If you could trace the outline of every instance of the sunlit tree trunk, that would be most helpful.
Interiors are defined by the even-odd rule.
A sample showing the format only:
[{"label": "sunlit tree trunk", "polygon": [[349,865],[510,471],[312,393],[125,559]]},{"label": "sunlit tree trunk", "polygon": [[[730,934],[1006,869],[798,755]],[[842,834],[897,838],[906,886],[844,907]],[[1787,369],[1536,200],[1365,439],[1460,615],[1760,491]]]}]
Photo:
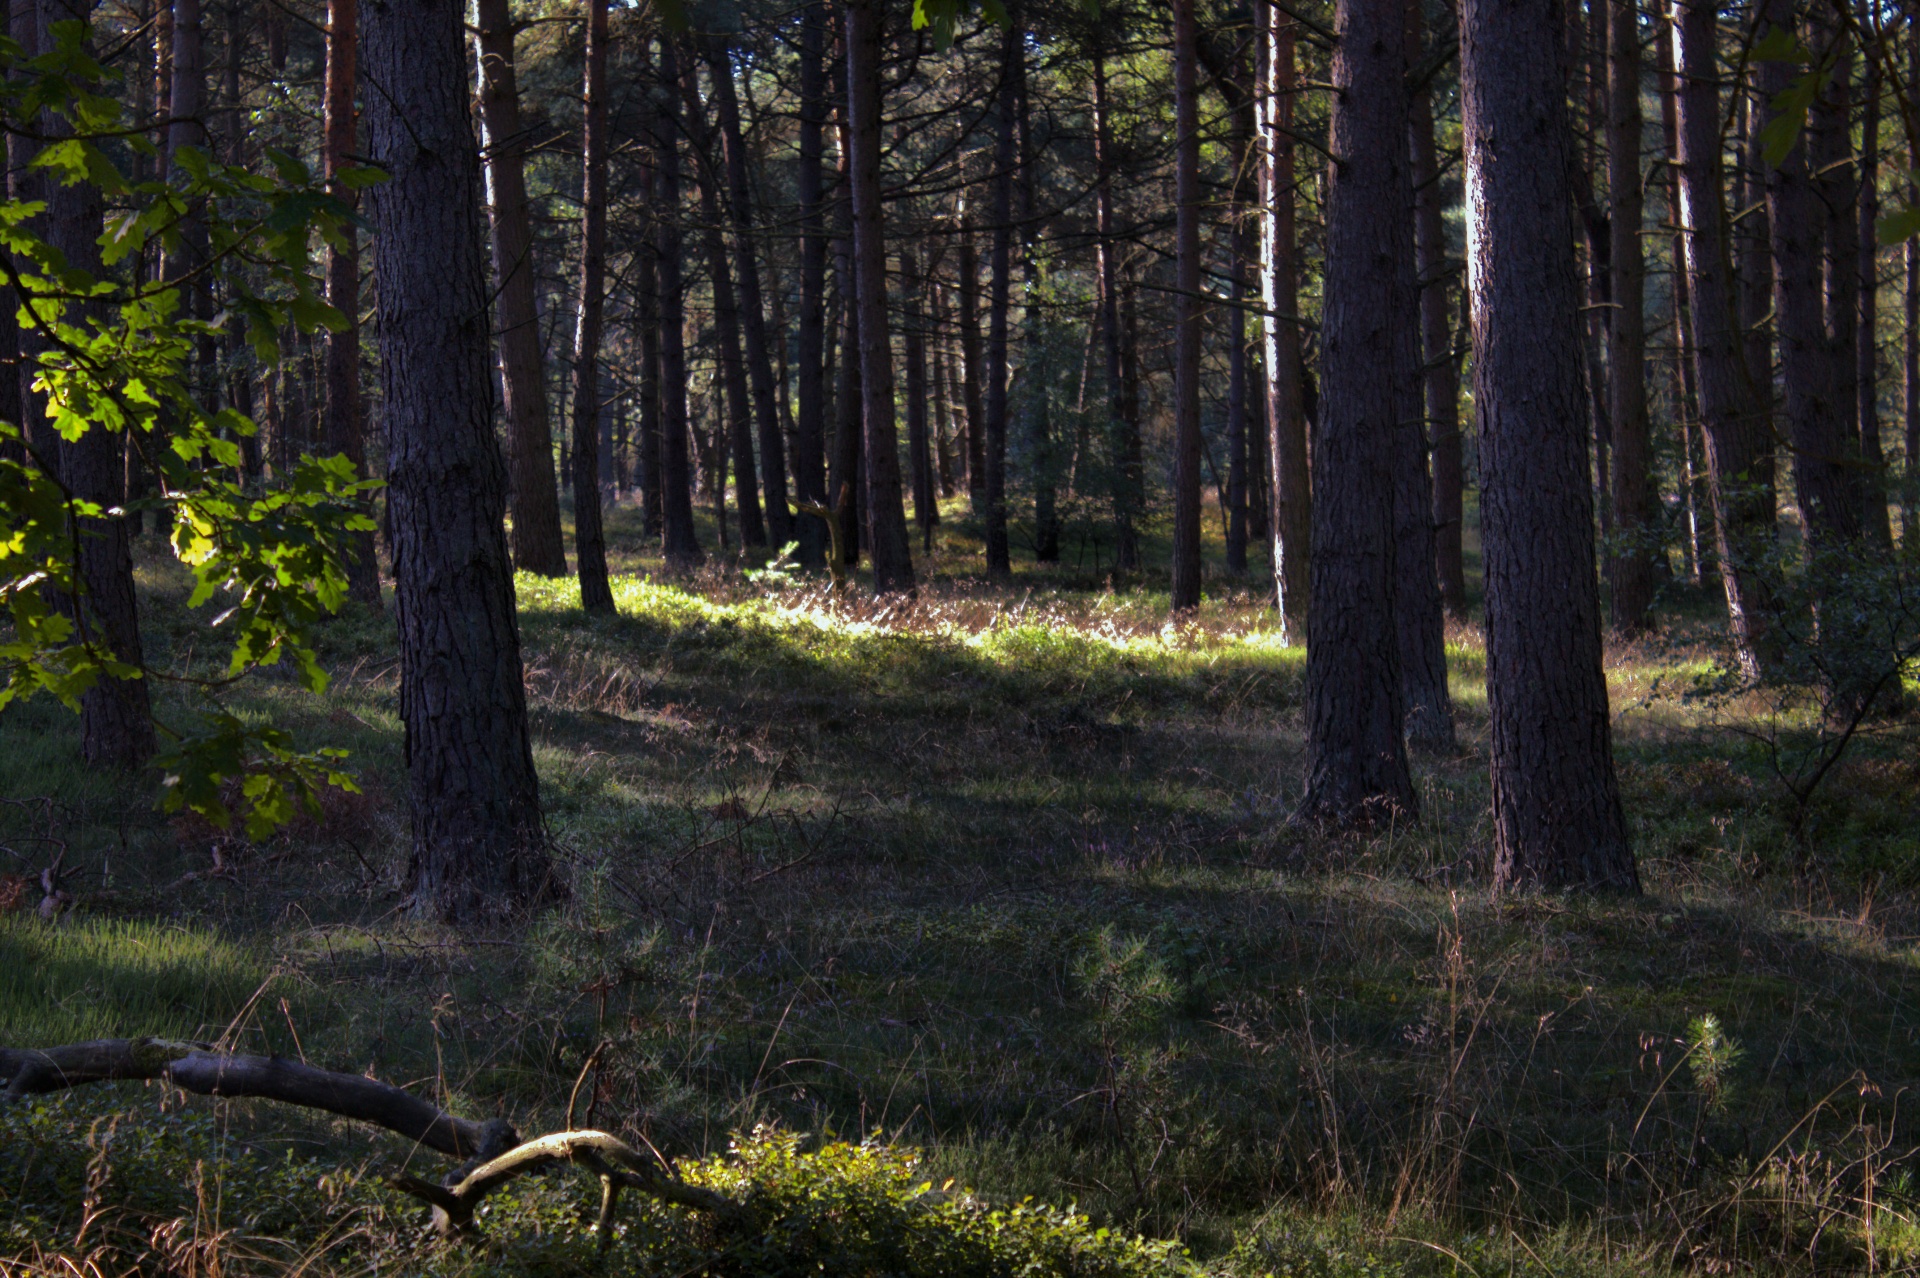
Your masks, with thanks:
[{"label": "sunlit tree trunk", "polygon": [[587,35],[584,58],[582,176],[579,284],[572,368],[571,403],[573,449],[572,468],[576,558],[583,609],[590,613],[612,614],[616,610],[609,582],[602,516],[599,430],[601,398],[600,355],[603,332],[606,255],[608,125],[606,67],[608,32],[608,0],[587,0]]},{"label": "sunlit tree trunk", "polygon": [[1295,222],[1295,171],[1293,131],[1295,83],[1294,19],[1266,0],[1254,0],[1259,32],[1262,87],[1257,95],[1261,152],[1262,258],[1262,301],[1266,313],[1264,359],[1268,427],[1273,478],[1272,557],[1278,610],[1286,635],[1304,637],[1309,593],[1309,544],[1312,525],[1307,445],[1304,373],[1298,317],[1298,270]]},{"label": "sunlit tree trunk", "polygon": [[1611,755],[1611,727],[1602,662],[1589,452],[1581,405],[1580,298],[1576,272],[1565,71],[1559,8],[1520,0],[1462,0],[1460,74],[1469,225],[1468,237],[1486,589],[1488,698],[1496,887],[1509,890],[1531,886],[1639,890]]},{"label": "sunlit tree trunk", "polygon": [[1321,403],[1313,438],[1315,493],[1306,694],[1308,779],[1296,820],[1339,828],[1388,822],[1413,815],[1418,810],[1404,742],[1403,655],[1396,623],[1396,434],[1411,405],[1417,337],[1413,294],[1404,12],[1402,0],[1339,0],[1336,10],[1326,240]]},{"label": "sunlit tree trunk", "polygon": [[370,0],[362,16],[367,80],[383,88],[367,101],[368,153],[390,178],[370,194],[389,461],[388,472],[401,663],[400,713],[405,726],[414,849],[408,877],[414,913],[465,926],[509,920],[554,893],[530,742],[510,561],[504,527],[506,476],[492,426],[486,269],[480,240],[479,165],[473,143],[458,0]]},{"label": "sunlit tree trunk", "polygon": [[518,568],[546,576],[564,576],[567,571],[554,465],[553,446],[539,319],[536,307],[531,221],[524,169],[529,134],[522,124],[514,52],[515,29],[508,0],[476,0],[479,104],[487,153],[486,175],[494,272],[499,364],[504,393],[510,478],[513,553]]}]

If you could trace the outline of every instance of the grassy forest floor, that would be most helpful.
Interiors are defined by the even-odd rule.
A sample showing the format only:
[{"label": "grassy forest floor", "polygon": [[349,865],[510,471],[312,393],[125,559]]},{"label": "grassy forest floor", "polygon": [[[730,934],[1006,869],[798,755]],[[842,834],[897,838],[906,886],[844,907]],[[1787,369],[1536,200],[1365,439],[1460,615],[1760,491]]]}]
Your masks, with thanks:
[{"label": "grassy forest floor", "polygon": [[[461,1114],[513,1117],[524,1133],[558,1127],[589,1052],[610,1044],[578,1103],[591,1121],[682,1156],[714,1152],[757,1125],[921,1149],[924,1180],[955,1178],[993,1201],[1075,1202],[1098,1223],[1181,1240],[1210,1271],[1334,1275],[1920,1270],[1910,1086],[1920,1075],[1920,776],[1897,731],[1858,744],[1812,804],[1804,874],[1758,708],[1688,702],[1669,690],[1706,660],[1688,635],[1713,617],[1705,591],[1674,590],[1665,640],[1609,651],[1619,771],[1647,891],[1641,900],[1490,896],[1482,650],[1470,627],[1449,642],[1461,751],[1417,760],[1420,818],[1370,840],[1324,840],[1284,825],[1302,773],[1301,649],[1283,644],[1262,595],[1217,593],[1189,625],[1166,625],[1164,583],[1116,589],[1070,535],[1062,571],[1019,570],[1012,590],[985,587],[970,527],[957,517],[940,530],[935,577],[909,605],[714,569],[681,586],[651,581],[647,561],[616,561],[618,619],[583,620],[572,584],[520,578],[523,639],[544,800],[574,898],[518,936],[467,940],[399,917],[406,823],[395,645],[377,617],[342,617],[324,639],[335,683],[322,699],[270,678],[247,684],[236,704],[351,755],[363,789],[257,847],[154,811],[151,790],[79,766],[73,718],[37,703],[0,718],[0,845],[36,867],[63,846],[78,906],[54,928],[23,911],[0,919],[0,1045],[34,1046],[145,1033],[218,1039],[416,1086]],[[409,1157],[405,1144],[287,1111],[119,1084],[0,1109],[1,1274],[172,1267],[169,1272],[590,1271],[588,1183],[541,1179],[492,1207],[485,1248],[421,1251],[418,1207],[381,1182]],[[157,545],[140,555],[150,653],[174,671],[208,667],[214,645]],[[609,541],[639,541],[623,508]]]}]

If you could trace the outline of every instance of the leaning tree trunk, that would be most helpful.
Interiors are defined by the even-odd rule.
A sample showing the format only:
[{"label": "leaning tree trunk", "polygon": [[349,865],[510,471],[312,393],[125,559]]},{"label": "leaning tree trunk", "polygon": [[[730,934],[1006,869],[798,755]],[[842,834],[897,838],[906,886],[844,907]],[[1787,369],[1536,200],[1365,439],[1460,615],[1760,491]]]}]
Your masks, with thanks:
[{"label": "leaning tree trunk", "polygon": [[1173,454],[1173,516],[1170,608],[1176,613],[1192,610],[1200,604],[1202,575],[1201,506],[1200,374],[1202,346],[1199,151],[1196,0],[1172,0],[1174,44],[1176,225],[1175,246]]},{"label": "leaning tree trunk", "polygon": [[1638,890],[1638,874],[1628,844],[1613,765],[1595,574],[1587,440],[1582,426],[1579,295],[1573,252],[1567,128],[1557,15],[1516,0],[1467,0],[1462,14],[1462,73],[1470,226],[1476,401],[1482,464],[1496,882],[1502,889],[1533,885]]},{"label": "leaning tree trunk", "polygon": [[1676,131],[1680,202],[1692,326],[1691,341],[1706,451],[1718,564],[1738,657],[1749,678],[1759,676],[1772,605],[1765,581],[1774,533],[1772,437],[1764,400],[1756,393],[1764,372],[1745,367],[1746,350],[1736,317],[1723,191],[1715,35],[1715,6],[1711,0],[1683,0],[1676,8],[1675,68],[1679,77]]},{"label": "leaning tree trunk", "polygon": [[[1414,192],[1415,255],[1420,290],[1422,386],[1431,460],[1432,516],[1438,586],[1445,613],[1460,619],[1467,614],[1463,551],[1464,469],[1459,410],[1459,363],[1453,352],[1454,336],[1450,322],[1450,295],[1455,267],[1449,258],[1429,79],[1411,86],[1409,126]],[[1422,0],[1407,0],[1409,58],[1420,56],[1426,42]]]},{"label": "leaning tree trunk", "polygon": [[510,475],[513,554],[518,567],[547,577],[567,574],[556,480],[541,336],[536,304],[531,222],[523,167],[530,133],[522,126],[515,70],[515,27],[507,0],[476,0],[479,87],[478,100],[487,150],[486,172],[496,295],[500,372],[504,393]]},{"label": "leaning tree trunk", "polygon": [[[75,639],[101,650],[101,656],[135,667],[144,665],[128,529],[124,515],[74,520],[77,596],[71,600]],[[157,747],[146,678],[102,677],[81,696],[82,757],[91,765],[134,769],[148,762]],[[104,275],[99,244],[105,227],[102,191],[90,182],[68,183],[48,178],[37,194],[47,203],[42,222],[47,243],[75,267],[98,279]],[[59,478],[74,498],[113,511],[125,501],[122,435],[95,423],[76,440],[61,439],[57,446]],[[91,0],[42,0],[39,7],[42,36],[53,22],[90,19]],[[70,303],[66,323],[84,326],[99,302]],[[65,120],[48,112],[41,117],[48,132],[57,136],[72,131]]]},{"label": "leaning tree trunk", "polygon": [[1011,296],[1013,189],[1016,152],[1017,78],[1016,65],[1025,55],[1018,27],[1009,24],[1003,44],[1001,80],[996,97],[996,143],[989,199],[992,230],[988,308],[988,336],[985,366],[984,494],[986,559],[989,578],[1004,581],[1011,577],[1006,486],[1006,462],[1009,410],[1009,329]]},{"label": "leaning tree trunk", "polygon": [[[349,220],[339,225],[338,242],[328,245],[325,270],[327,300],[347,321],[343,330],[329,334],[326,341],[326,433],[329,447],[350,459],[358,478],[366,478],[367,468],[360,398],[359,255],[357,227]],[[356,152],[356,83],[357,0],[330,0],[326,48],[324,112],[324,168],[334,196],[353,207],[357,193],[339,184],[336,176]],[[368,532],[353,535],[348,563],[349,590],[353,597],[376,610],[382,605],[373,534]]]},{"label": "leaning tree trunk", "polygon": [[[797,194],[800,238],[799,302],[794,453],[795,494],[797,501],[823,506],[827,501],[825,482],[825,346],[826,330],[825,285],[828,247],[823,208],[824,131],[828,110],[828,77],[825,64],[826,7],[816,1],[804,7],[801,24]],[[823,520],[809,515],[796,521],[800,565],[815,571],[825,566],[828,532]]]},{"label": "leaning tree trunk", "polygon": [[708,45],[714,103],[727,165],[729,213],[734,234],[737,295],[762,470],[766,521],[772,545],[783,548],[794,535],[793,519],[788,500],[786,476],[786,452],[779,419],[775,379],[757,257],[751,183],[730,54],[725,41],[713,36]]},{"label": "leaning tree trunk", "polygon": [[503,526],[506,477],[492,429],[486,270],[480,245],[479,163],[472,142],[461,32],[462,7],[454,0],[370,0],[364,15],[363,45],[369,82],[383,87],[367,101],[369,156],[390,178],[370,194],[389,461],[388,475],[413,841],[409,880],[414,912],[465,926],[507,920],[554,894],[530,742],[510,559]]},{"label": "leaning tree trunk", "polygon": [[1262,301],[1267,314],[1264,354],[1269,444],[1273,472],[1272,555],[1277,605],[1284,635],[1304,635],[1309,593],[1309,545],[1312,527],[1302,340],[1298,316],[1293,123],[1295,81],[1294,18],[1267,0],[1255,0],[1261,58],[1262,91],[1258,93],[1261,155],[1262,253]]},{"label": "leaning tree trunk", "polygon": [[1643,180],[1641,161],[1642,124],[1638,14],[1638,0],[1604,0],[1609,17],[1607,111],[1611,307],[1608,314],[1613,527],[1614,543],[1609,565],[1612,625],[1624,635],[1637,635],[1647,630],[1654,591],[1653,556],[1662,552],[1651,504],[1651,459],[1645,375],[1645,262],[1642,244]]},{"label": "leaning tree trunk", "polygon": [[684,337],[685,299],[683,245],[680,227],[681,189],[677,119],[673,112],[673,88],[679,77],[676,54],[671,39],[662,39],[657,84],[663,89],[655,119],[658,131],[652,140],[655,156],[660,318],[661,456],[663,531],[663,552],[669,568],[682,572],[698,566],[705,557],[694,526],[691,427],[687,392],[688,374]]},{"label": "leaning tree trunk", "polygon": [[881,135],[881,0],[848,0],[847,62],[855,280],[859,318],[864,430],[867,524],[876,593],[912,592],[914,575],[904,509],[895,418],[892,351],[888,335],[885,244],[880,169]]},{"label": "leaning tree trunk", "polygon": [[1602,658],[1588,447],[1582,405],[1580,293],[1575,266],[1570,144],[1558,8],[1522,0],[1462,0],[1461,79],[1469,217],[1475,399],[1481,468],[1496,885],[1504,889],[1534,885],[1639,890],[1611,754],[1611,728]]},{"label": "leaning tree trunk", "polygon": [[1395,616],[1396,435],[1415,371],[1416,316],[1410,288],[1412,255],[1408,163],[1403,4],[1398,0],[1342,0],[1337,4],[1327,212],[1321,401],[1313,438],[1315,494],[1306,693],[1309,778],[1296,820],[1340,829],[1412,816],[1417,808],[1404,740],[1403,659]]},{"label": "leaning tree trunk", "polygon": [[587,0],[588,26],[584,60],[583,175],[578,298],[571,391],[572,437],[572,479],[575,515],[575,549],[583,610],[592,613],[612,614],[615,610],[608,574],[601,504],[598,431],[601,399],[599,361],[604,315],[608,165],[606,60],[608,36],[607,0]]}]

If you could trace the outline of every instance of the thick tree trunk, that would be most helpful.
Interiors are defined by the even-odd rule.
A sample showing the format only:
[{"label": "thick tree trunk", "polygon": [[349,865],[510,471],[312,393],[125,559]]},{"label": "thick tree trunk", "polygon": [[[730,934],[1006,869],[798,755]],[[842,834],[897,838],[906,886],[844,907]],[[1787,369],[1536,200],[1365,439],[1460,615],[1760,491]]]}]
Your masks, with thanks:
[{"label": "thick tree trunk", "polygon": [[615,610],[608,574],[602,512],[599,426],[601,401],[600,350],[602,343],[605,293],[608,162],[607,76],[608,0],[587,0],[587,28],[583,81],[583,164],[578,297],[572,369],[571,400],[573,451],[572,476],[575,522],[575,550],[583,610],[611,615]]},{"label": "thick tree trunk", "polygon": [[[1420,294],[1422,382],[1424,415],[1431,451],[1432,515],[1436,573],[1443,606],[1447,614],[1462,619],[1467,613],[1463,552],[1464,469],[1459,410],[1459,363],[1453,352],[1454,335],[1450,323],[1450,292],[1455,270],[1448,253],[1433,112],[1431,81],[1413,86],[1410,102],[1409,127],[1414,193],[1415,254]],[[1424,18],[1421,0],[1407,0],[1408,57],[1418,60],[1425,49]]]},{"label": "thick tree trunk", "polygon": [[[75,520],[77,596],[71,600],[74,639],[99,649],[102,656],[136,667],[144,665],[127,524],[121,515]],[[143,676],[125,679],[103,676],[81,696],[81,745],[85,762],[98,767],[134,769],[147,763],[157,749],[148,686]],[[46,180],[37,195],[47,203],[41,223],[47,243],[75,267],[96,277],[104,275],[99,242],[104,228],[104,201],[98,186]],[[122,436],[95,424],[76,441],[60,440],[57,446],[59,477],[73,497],[111,510],[125,501]],[[91,0],[40,0],[40,37],[52,23],[91,18]],[[98,302],[71,303],[65,322],[84,326]],[[47,112],[42,118],[48,132],[59,136],[71,131],[66,121]]]},{"label": "thick tree trunk", "polygon": [[1642,246],[1643,200],[1641,153],[1642,132],[1638,0],[1605,0],[1609,17],[1607,115],[1611,309],[1607,312],[1610,343],[1608,368],[1612,434],[1612,488],[1614,545],[1609,564],[1611,624],[1625,636],[1646,631],[1654,593],[1653,556],[1662,552],[1651,502],[1651,453],[1645,375],[1645,260]]},{"label": "thick tree trunk", "polygon": [[1296,820],[1336,828],[1408,819],[1418,810],[1404,743],[1403,654],[1396,623],[1396,436],[1411,405],[1417,336],[1411,273],[1404,5],[1398,0],[1338,0],[1327,210],[1321,402],[1313,439],[1315,493],[1306,694],[1309,778]]},{"label": "thick tree trunk", "polygon": [[414,851],[408,877],[415,912],[465,926],[507,920],[554,894],[529,735],[510,558],[503,526],[506,478],[492,428],[486,271],[479,237],[479,166],[472,142],[459,4],[452,0],[369,0],[362,17],[367,77],[383,91],[368,95],[369,155],[390,176],[371,195],[402,681],[400,698],[410,784]]},{"label": "thick tree trunk", "polygon": [[1675,7],[1677,35],[1679,207],[1691,304],[1692,346],[1704,436],[1719,569],[1739,659],[1750,677],[1759,675],[1772,606],[1764,582],[1774,532],[1772,439],[1764,403],[1756,394],[1758,380],[1744,364],[1745,347],[1736,322],[1723,195],[1715,41],[1715,11],[1712,0],[1679,0]]},{"label": "thick tree trunk", "polygon": [[996,95],[996,143],[989,197],[992,240],[990,252],[983,461],[983,490],[987,570],[991,579],[1005,581],[1011,577],[1006,480],[1006,465],[1009,416],[1009,336],[1011,297],[1013,192],[1016,162],[1017,90],[1025,50],[1018,27],[1009,25],[1003,42],[1001,76]]},{"label": "thick tree trunk", "polygon": [[905,517],[895,416],[892,351],[888,334],[886,260],[880,166],[882,126],[881,85],[881,0],[848,0],[848,97],[852,150],[850,170],[864,426],[867,523],[876,593],[912,592],[915,582]]},{"label": "thick tree trunk", "polygon": [[[367,471],[360,398],[359,259],[357,228],[349,221],[340,227],[341,243],[328,246],[325,266],[326,300],[347,319],[346,329],[328,334],[326,341],[326,433],[329,448],[351,460],[357,476],[365,478]],[[357,149],[356,90],[357,0],[329,0],[324,95],[324,169],[334,196],[354,206],[356,194],[333,180],[341,168],[350,164]],[[363,604],[378,609],[382,604],[373,536],[370,532],[354,536],[348,566],[350,594]]]},{"label": "thick tree trunk", "polygon": [[673,92],[679,78],[678,61],[671,39],[662,39],[658,83],[662,91],[653,142],[658,189],[656,205],[659,283],[661,481],[662,485],[663,553],[670,569],[683,572],[699,565],[705,557],[694,526],[691,426],[687,394],[688,374],[684,335],[685,286],[681,228],[681,186],[677,123],[673,111]]},{"label": "thick tree trunk", "polygon": [[1123,335],[1120,315],[1118,258],[1122,249],[1116,232],[1113,184],[1114,163],[1110,108],[1104,51],[1097,43],[1092,54],[1099,285],[1108,426],[1108,445],[1111,456],[1111,498],[1116,536],[1116,569],[1122,573],[1138,571],[1140,564],[1137,525],[1141,509],[1136,479],[1124,463],[1131,423],[1124,396],[1125,382],[1122,370]]},{"label": "thick tree trunk", "polygon": [[1176,230],[1175,246],[1173,441],[1173,516],[1170,608],[1177,613],[1197,608],[1202,598],[1200,382],[1202,347],[1199,151],[1196,0],[1172,0],[1174,48]]},{"label": "thick tree trunk", "polygon": [[[800,232],[797,399],[794,447],[795,496],[801,502],[826,505],[825,456],[826,405],[825,358],[827,321],[825,298],[827,249],[823,189],[824,133],[829,107],[825,47],[828,22],[825,5],[816,1],[807,5],[802,14],[800,58],[799,167],[796,178]],[[796,522],[800,565],[815,570],[824,567],[829,537],[821,519],[805,515]]]},{"label": "thick tree trunk", "polygon": [[536,303],[530,212],[524,172],[528,133],[521,123],[514,54],[515,27],[507,0],[476,0],[479,88],[478,99],[487,154],[486,174],[496,295],[499,362],[508,435],[513,553],[518,568],[546,576],[565,576],[567,571],[556,481],[541,335]]},{"label": "thick tree trunk", "polygon": [[1481,476],[1496,885],[1503,889],[1533,886],[1639,890],[1611,754],[1611,728],[1602,661],[1588,445],[1582,424],[1579,307],[1569,175],[1572,168],[1559,9],[1524,0],[1463,0],[1460,13],[1462,106],[1468,200],[1475,395]]},{"label": "thick tree trunk", "polygon": [[793,520],[787,496],[786,452],[780,424],[774,373],[756,247],[751,182],[730,53],[724,40],[710,36],[707,52],[713,83],[712,93],[725,154],[740,316],[755,425],[759,441],[767,528],[773,546],[782,547],[793,537]]},{"label": "thick tree trunk", "polygon": [[1297,299],[1298,271],[1295,220],[1294,95],[1296,91],[1294,19],[1267,0],[1254,0],[1260,36],[1263,89],[1258,93],[1262,191],[1262,299],[1266,313],[1264,354],[1268,428],[1273,476],[1272,557],[1278,611],[1284,634],[1304,636],[1309,596],[1310,541],[1312,525],[1306,426],[1306,392]]}]

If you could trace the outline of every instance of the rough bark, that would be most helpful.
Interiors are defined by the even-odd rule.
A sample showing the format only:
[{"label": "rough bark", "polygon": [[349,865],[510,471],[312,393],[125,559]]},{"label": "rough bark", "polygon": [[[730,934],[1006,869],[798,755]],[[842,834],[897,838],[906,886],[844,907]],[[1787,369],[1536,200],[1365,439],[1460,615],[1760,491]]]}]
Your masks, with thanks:
[{"label": "rough bark", "polygon": [[[1450,295],[1456,268],[1448,256],[1430,80],[1412,86],[1409,108],[1409,134],[1414,192],[1415,257],[1419,288],[1423,406],[1431,458],[1432,516],[1438,586],[1445,613],[1460,619],[1467,613],[1463,552],[1464,467],[1459,410],[1459,363],[1453,352],[1454,335],[1450,323]],[[1422,0],[1407,0],[1408,58],[1419,59],[1425,46]]]},{"label": "rough bark", "polygon": [[1628,841],[1611,751],[1611,728],[1603,669],[1588,447],[1581,404],[1580,319],[1569,177],[1572,168],[1559,9],[1522,0],[1462,0],[1461,72],[1473,320],[1474,376],[1486,573],[1487,675],[1496,886],[1504,890],[1533,886],[1638,891],[1638,874]]},{"label": "rough bark", "polygon": [[1416,316],[1410,289],[1412,256],[1408,164],[1403,5],[1399,0],[1342,0],[1337,4],[1327,209],[1321,403],[1313,438],[1315,489],[1306,697],[1308,779],[1296,820],[1340,829],[1411,817],[1418,808],[1405,749],[1402,645],[1396,626],[1396,435],[1412,389]]},{"label": "rough bark", "polygon": [[486,175],[497,315],[499,361],[508,438],[513,554],[517,567],[545,576],[563,576],[567,574],[535,285],[530,214],[524,172],[528,133],[521,121],[514,48],[515,30],[508,0],[476,0],[479,103],[487,158]]},{"label": "rough bark", "polygon": [[1614,544],[1608,568],[1612,625],[1625,636],[1646,631],[1654,593],[1653,556],[1664,553],[1654,520],[1651,497],[1651,451],[1645,375],[1645,259],[1642,244],[1643,192],[1641,156],[1640,49],[1637,0],[1608,0],[1607,116],[1611,307],[1608,312],[1613,528]]},{"label": "rough bark", "polygon": [[600,438],[601,399],[600,352],[603,337],[606,261],[608,161],[607,76],[608,0],[587,0],[587,30],[583,82],[582,190],[578,297],[571,378],[572,458],[576,564],[584,611],[611,615],[615,610],[608,574],[601,504]]},{"label": "rough bark", "polygon": [[1738,656],[1750,677],[1759,674],[1771,606],[1765,586],[1764,562],[1773,538],[1772,441],[1764,403],[1755,393],[1759,379],[1745,365],[1745,346],[1736,320],[1721,169],[1714,10],[1711,0],[1681,0],[1675,5],[1679,195],[1692,326],[1691,341],[1704,437],[1719,570]]},{"label": "rough bark", "polygon": [[1006,581],[1011,575],[1006,486],[1006,460],[1009,417],[1009,335],[1011,299],[1013,191],[1016,164],[1017,86],[1025,50],[1018,28],[1009,24],[1003,41],[1000,79],[995,102],[996,145],[989,197],[989,215],[992,237],[989,258],[988,335],[985,362],[983,466],[983,492],[987,570],[991,579]]},{"label": "rough bark", "polygon": [[660,317],[660,408],[663,551],[669,568],[683,572],[699,565],[705,557],[694,526],[690,415],[687,395],[688,375],[684,336],[684,262],[680,227],[681,193],[678,130],[673,114],[672,88],[679,78],[677,57],[670,40],[662,40],[658,77],[663,90],[653,143],[658,191],[656,202]]},{"label": "rough bark", "polygon": [[1259,94],[1262,192],[1262,300],[1266,312],[1264,362],[1270,454],[1273,473],[1272,554],[1277,606],[1284,633],[1304,635],[1308,608],[1312,521],[1306,426],[1307,416],[1298,297],[1293,124],[1296,77],[1294,18],[1266,0],[1254,0],[1259,19],[1263,89]]},{"label": "rough bark", "polygon": [[1199,149],[1196,0],[1172,0],[1175,119],[1174,151],[1176,198],[1173,394],[1173,515],[1170,608],[1177,613],[1196,608],[1200,604],[1202,579],[1200,373],[1202,346]]},{"label": "rough bark", "polygon": [[760,458],[768,533],[775,548],[786,545],[795,532],[787,494],[786,453],[778,411],[776,387],[758,259],[749,168],[729,50],[723,39],[709,38],[708,58],[712,79],[712,95],[727,167],[728,207],[733,234],[737,299]]},{"label": "rough bark", "polygon": [[554,894],[531,750],[509,554],[503,525],[506,475],[492,431],[486,272],[481,248],[478,161],[472,143],[459,4],[454,0],[370,0],[362,15],[367,79],[384,87],[367,101],[369,154],[391,177],[370,194],[389,461],[388,472],[413,849],[409,878],[413,911],[464,926],[509,920]]},{"label": "rough bark", "polygon": [[[829,99],[825,55],[827,16],[824,3],[808,3],[802,14],[800,57],[799,168],[796,176],[800,235],[797,395],[794,448],[795,501],[822,505],[826,502],[825,457],[826,406],[825,353],[827,323],[825,289],[828,244],[824,220],[822,168]],[[815,571],[825,565],[828,532],[819,518],[800,518],[795,529],[800,542],[799,563]]]}]

